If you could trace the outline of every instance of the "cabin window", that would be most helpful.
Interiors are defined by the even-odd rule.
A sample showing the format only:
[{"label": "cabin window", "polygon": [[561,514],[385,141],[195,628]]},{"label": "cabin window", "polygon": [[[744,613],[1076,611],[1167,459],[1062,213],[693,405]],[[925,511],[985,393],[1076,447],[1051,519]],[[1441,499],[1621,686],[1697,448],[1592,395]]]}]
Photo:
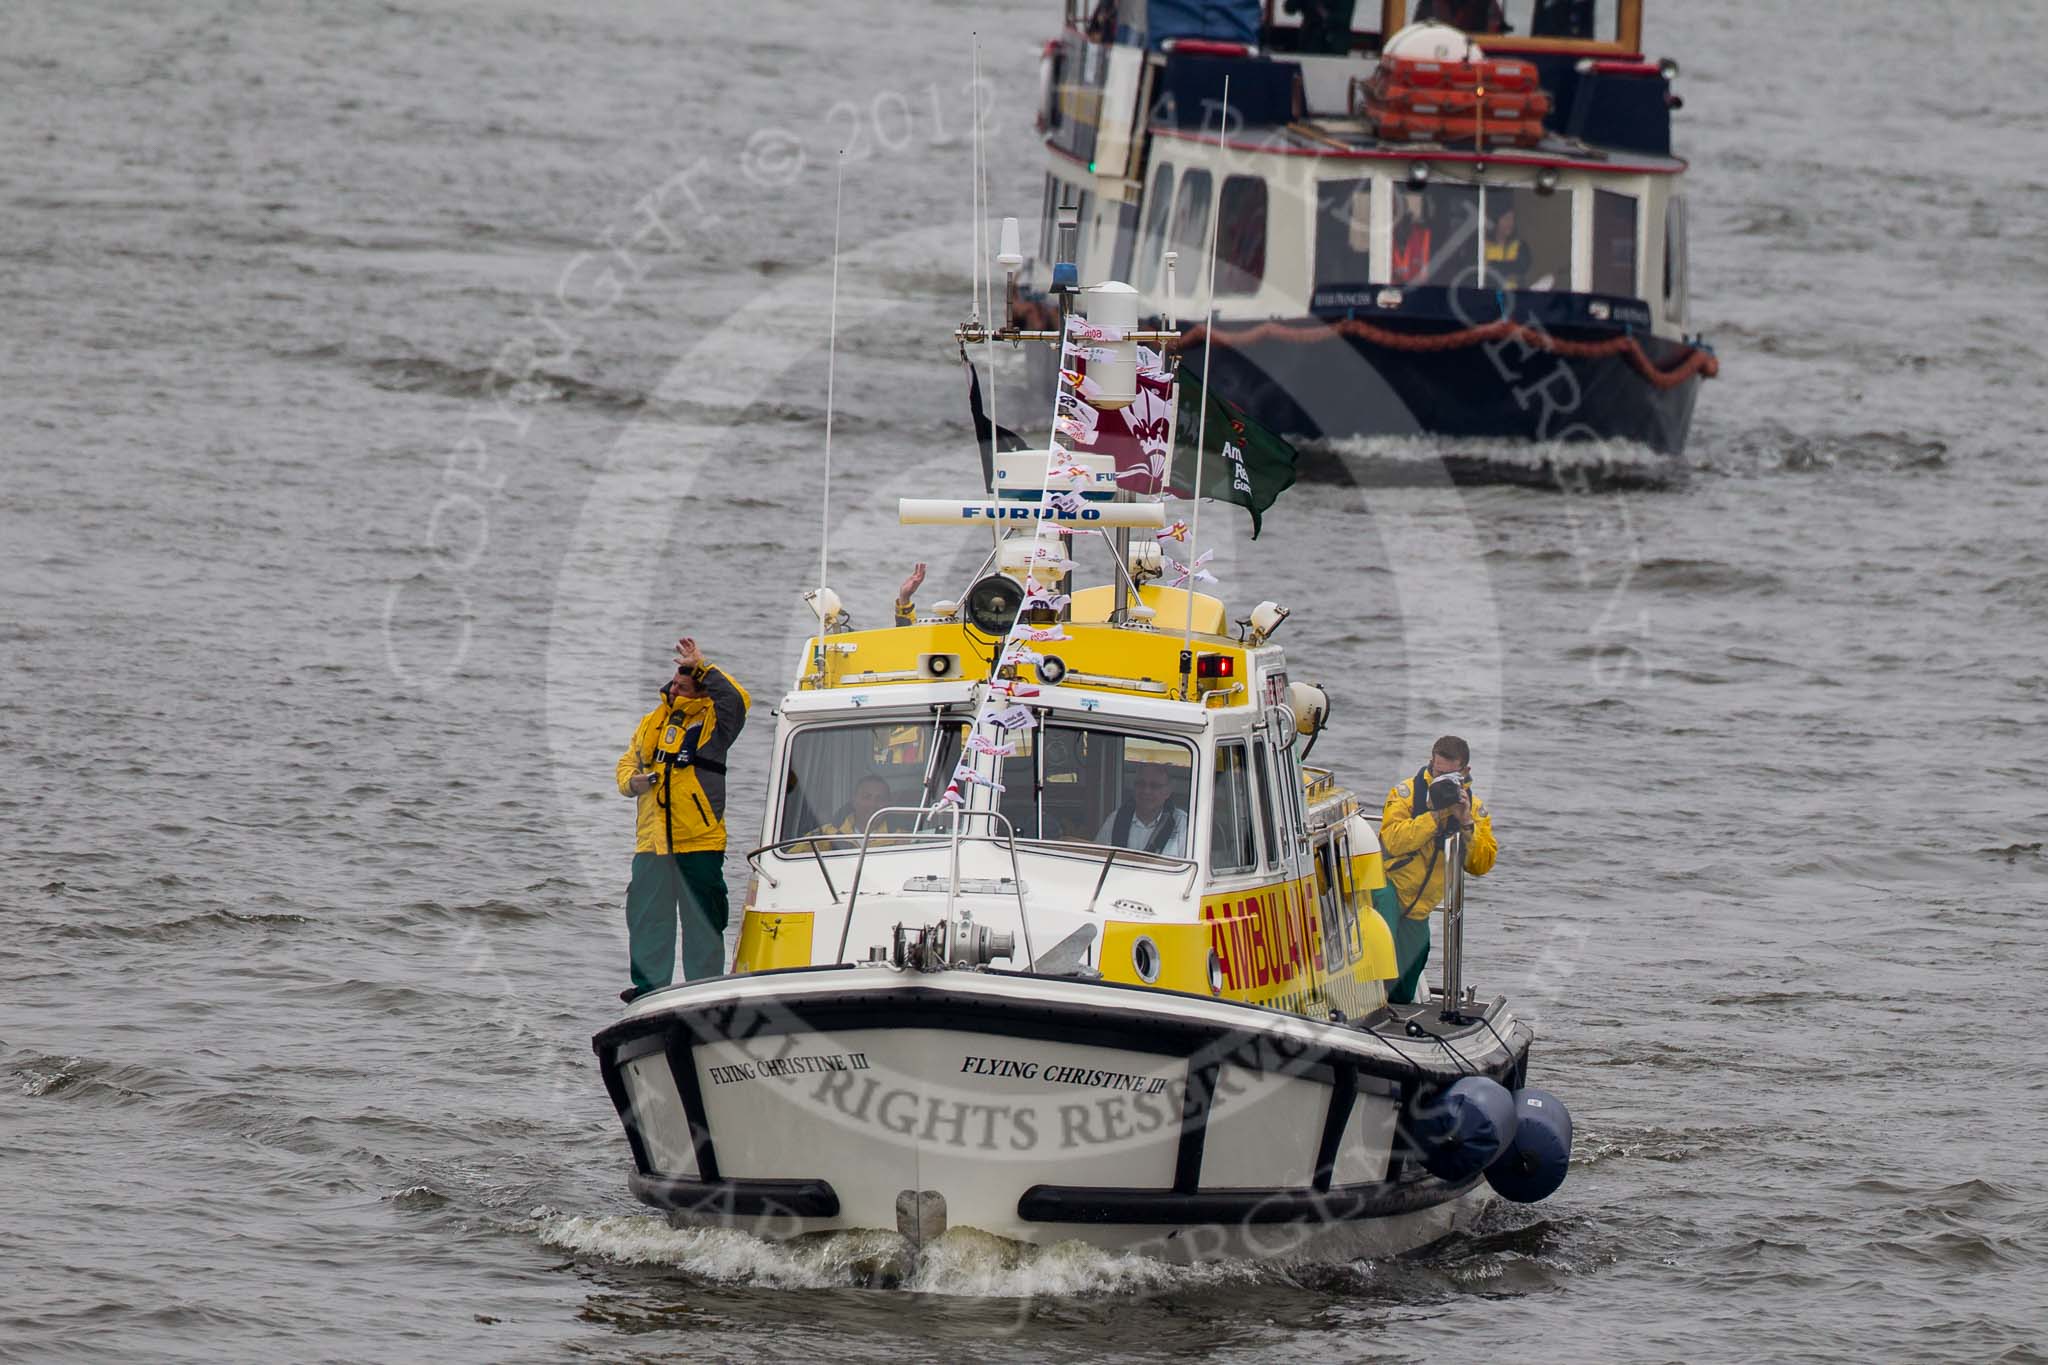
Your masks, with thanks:
[{"label": "cabin window", "polygon": [[1143,293],[1149,295],[1159,286],[1163,255],[1166,248],[1166,230],[1173,197],[1175,170],[1171,163],[1161,163],[1154,172],[1145,212],[1145,220],[1135,285]]},{"label": "cabin window", "polygon": [[[937,726],[930,720],[900,719],[866,724],[806,727],[792,736],[784,779],[778,839],[787,840],[815,833],[836,833],[852,836],[845,841],[824,846],[828,849],[856,849],[868,816],[883,806],[924,806],[932,803],[957,762],[967,723],[949,716]],[[909,829],[913,816],[885,817],[874,824],[875,831]],[[933,773],[931,788],[926,783],[927,771]],[[941,751],[932,762],[934,744]],[[808,857],[808,847],[795,852]]]},{"label": "cabin window", "polygon": [[1686,317],[1689,297],[1687,204],[1683,196],[1671,196],[1666,205],[1663,276],[1665,315],[1672,321],[1682,323]]},{"label": "cabin window", "polygon": [[1411,7],[1411,22],[1435,21],[1449,24],[1471,34],[1520,36],[1561,39],[1615,41],[1619,37],[1618,16],[1614,0],[1416,0]]},{"label": "cabin window", "polygon": [[1321,181],[1317,187],[1317,206],[1314,281],[1316,288],[1367,285],[1370,272],[1371,210],[1372,182],[1367,178]]},{"label": "cabin window", "polygon": [[1254,833],[1251,798],[1247,774],[1245,746],[1241,741],[1220,742],[1216,748],[1212,805],[1211,858],[1213,870],[1218,873],[1244,872],[1257,868],[1258,850]]},{"label": "cabin window", "polygon": [[[1332,849],[1337,871],[1339,914],[1339,947],[1330,950],[1333,959],[1341,955],[1342,967],[1357,963],[1364,956],[1363,935],[1359,922],[1361,896],[1354,877],[1353,856],[1348,828],[1340,824],[1332,839]],[[1333,965],[1332,971],[1340,969],[1338,965]]]},{"label": "cabin window", "polygon": [[1188,838],[1195,751],[1184,741],[1090,727],[1047,725],[1040,730],[1045,751],[1040,798],[1042,837],[1123,847],[1174,857],[1192,856]]},{"label": "cabin window", "polygon": [[1218,212],[1218,253],[1216,285],[1218,294],[1255,294],[1262,282],[1266,258],[1268,189],[1263,179],[1255,176],[1230,176],[1223,181]]},{"label": "cabin window", "polygon": [[1315,870],[1325,958],[1324,969],[1332,975],[1339,974],[1362,956],[1362,940],[1353,899],[1348,838],[1341,827],[1331,837],[1318,843],[1315,849]]},{"label": "cabin window", "polygon": [[1593,293],[1629,297],[1637,296],[1637,233],[1638,203],[1632,196],[1600,189],[1595,194],[1593,233]]},{"label": "cabin window", "polygon": [[1279,866],[1281,861],[1280,842],[1276,832],[1274,813],[1274,793],[1266,743],[1262,740],[1254,740],[1252,747],[1256,780],[1255,793],[1266,857],[1266,864],[1269,868]]},{"label": "cabin window", "polygon": [[1532,187],[1516,188],[1489,188],[1484,196],[1486,219],[1486,276],[1481,288],[1542,292],[1570,287],[1573,209],[1569,193],[1540,194]]},{"label": "cabin window", "polygon": [[1478,192],[1476,187],[1433,183],[1420,192],[1402,185],[1396,187],[1392,232],[1391,283],[1398,285],[1431,285],[1476,284],[1478,261]]},{"label": "cabin window", "polygon": [[1572,200],[1565,194],[1540,195],[1533,187],[1480,187],[1437,183],[1420,192],[1400,184],[1395,187],[1390,279],[1393,284],[1540,291],[1569,287],[1572,246]]},{"label": "cabin window", "polygon": [[1208,219],[1213,183],[1210,173],[1204,170],[1191,170],[1183,175],[1173,214],[1172,245],[1179,252],[1178,279],[1189,283],[1179,286],[1182,293],[1198,292],[1206,286],[1207,273],[1205,267]]}]

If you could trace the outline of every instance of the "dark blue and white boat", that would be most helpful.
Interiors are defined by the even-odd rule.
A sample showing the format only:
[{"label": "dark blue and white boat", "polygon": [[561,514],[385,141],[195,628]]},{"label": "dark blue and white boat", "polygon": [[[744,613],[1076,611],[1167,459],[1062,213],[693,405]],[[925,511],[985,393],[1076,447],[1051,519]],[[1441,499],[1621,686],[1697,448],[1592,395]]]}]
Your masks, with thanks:
[{"label": "dark blue and white boat", "polygon": [[[1066,28],[1045,50],[1040,118],[1049,154],[1037,262],[1059,260],[1064,221],[1080,276],[1131,279],[1155,315],[1199,322],[1211,309],[1209,244],[1215,242],[1211,383],[1267,426],[1304,443],[1304,474],[1340,477],[1347,437],[1430,435],[1532,442],[1627,441],[1669,457],[1682,454],[1700,382],[1718,369],[1712,352],[1689,330],[1684,162],[1671,149],[1674,65],[1642,55],[1643,0],[1215,0],[1067,0]],[[1032,265],[1011,293],[1011,321],[1043,326],[1057,284],[1047,266]],[[1453,475],[1487,478],[1489,461],[1475,458]],[[1196,325],[1181,344],[1197,351],[1205,339]]]}]

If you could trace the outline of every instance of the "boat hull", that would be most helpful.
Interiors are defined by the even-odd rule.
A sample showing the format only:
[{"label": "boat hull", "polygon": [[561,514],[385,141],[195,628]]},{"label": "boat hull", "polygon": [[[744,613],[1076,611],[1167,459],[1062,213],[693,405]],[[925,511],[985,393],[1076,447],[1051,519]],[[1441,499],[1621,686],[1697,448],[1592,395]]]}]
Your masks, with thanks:
[{"label": "boat hull", "polygon": [[[1221,325],[1207,359],[1215,391],[1300,449],[1299,477],[1312,481],[1355,485],[1413,478],[1413,460],[1356,447],[1360,438],[1423,437],[1473,442],[1473,448],[1446,447],[1436,451],[1454,481],[1554,484],[1562,470],[1588,467],[1562,448],[1607,442],[1632,443],[1651,455],[1604,473],[1661,482],[1678,477],[1702,378],[1699,371],[1661,387],[1645,371],[1680,373],[1696,348],[1679,340],[1609,329],[1539,329],[1560,351],[1508,337],[1429,349],[1438,339],[1467,328],[1446,309],[1442,320],[1376,318],[1369,329],[1343,330],[1343,318],[1301,318],[1254,326]],[[1032,350],[1030,363],[1033,388],[1049,395],[1056,378],[1053,355]],[[1585,354],[1631,334],[1637,351]],[[1188,354],[1201,365],[1200,338],[1193,339]]]},{"label": "boat hull", "polygon": [[[1484,1187],[1476,1178],[1447,1183],[1422,1171],[1404,1145],[1402,1117],[1421,1087],[1460,1074],[1441,1042],[1406,1037],[1389,1016],[1386,1035],[1219,1000],[1093,982],[967,970],[923,974],[878,967],[832,967],[715,979],[648,996],[593,1042],[633,1153],[632,1192],[679,1224],[724,1226],[772,1238],[861,1229],[894,1229],[915,1246],[961,1226],[1024,1243],[1081,1242],[1173,1260],[1339,1258],[1404,1252],[1441,1238],[1470,1217]],[[1511,1086],[1525,1070],[1530,1034],[1496,1003],[1486,1022],[1451,1035],[1458,1057]]]},{"label": "boat hull", "polygon": [[[1325,442],[1353,437],[1434,435],[1442,437],[1537,442],[1629,441],[1673,457],[1683,454],[1700,380],[1696,375],[1668,389],[1657,389],[1623,354],[1583,357],[1523,349],[1513,342],[1469,345],[1432,352],[1327,331],[1308,340],[1248,337],[1217,348],[1211,360],[1217,391],[1271,430]],[[1348,482],[1341,456],[1305,451],[1304,477]],[[1653,366],[1668,368],[1687,351],[1681,343],[1646,336],[1637,342]]]}]

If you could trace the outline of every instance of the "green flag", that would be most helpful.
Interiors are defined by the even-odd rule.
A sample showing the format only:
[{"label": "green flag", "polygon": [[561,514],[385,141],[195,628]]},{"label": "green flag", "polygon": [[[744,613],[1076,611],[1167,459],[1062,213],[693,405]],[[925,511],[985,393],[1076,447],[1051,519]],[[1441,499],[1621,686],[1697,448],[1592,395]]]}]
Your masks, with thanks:
[{"label": "green flag", "polygon": [[[1212,393],[1207,393],[1206,451],[1202,463],[1202,496],[1243,505],[1251,515],[1254,540],[1260,534],[1262,513],[1296,480],[1297,451],[1287,442],[1252,420],[1240,407]],[[1201,429],[1201,405],[1205,390],[1200,373],[1184,362],[1180,369],[1171,491],[1179,497],[1189,498],[1195,477],[1197,432]]]}]

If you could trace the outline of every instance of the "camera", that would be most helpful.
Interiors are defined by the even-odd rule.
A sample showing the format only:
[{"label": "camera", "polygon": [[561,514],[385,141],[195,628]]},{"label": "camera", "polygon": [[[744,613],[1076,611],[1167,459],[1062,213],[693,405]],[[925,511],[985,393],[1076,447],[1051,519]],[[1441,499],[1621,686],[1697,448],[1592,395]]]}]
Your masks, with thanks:
[{"label": "camera", "polygon": [[1446,811],[1457,807],[1468,789],[1468,782],[1463,773],[1454,773],[1433,776],[1428,789],[1428,808],[1434,811]]}]

